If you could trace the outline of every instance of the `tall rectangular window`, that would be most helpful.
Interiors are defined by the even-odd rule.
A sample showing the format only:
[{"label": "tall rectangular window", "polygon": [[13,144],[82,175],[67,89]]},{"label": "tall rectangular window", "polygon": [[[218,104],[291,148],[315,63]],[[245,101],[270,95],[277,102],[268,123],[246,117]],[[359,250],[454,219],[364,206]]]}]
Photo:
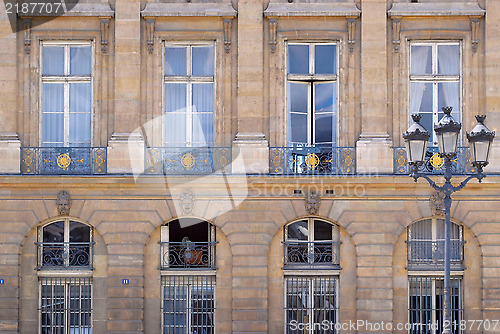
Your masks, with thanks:
[{"label": "tall rectangular window", "polygon": [[444,115],[441,108],[447,106],[453,106],[452,117],[457,121],[461,121],[461,75],[462,71],[461,46],[459,42],[446,42],[414,42],[410,44],[410,114],[417,113],[422,114],[422,118],[421,123],[432,135],[429,140],[429,146],[437,146],[437,139],[433,129],[433,124],[436,124]]},{"label": "tall rectangular window", "polygon": [[40,278],[40,334],[92,334],[92,287],[90,278],[71,278],[49,277]]},{"label": "tall rectangular window", "polygon": [[[443,332],[443,320],[444,282],[443,277],[415,276],[409,276],[409,312],[410,334],[439,334]],[[463,302],[462,283],[460,277],[453,277],[451,280],[451,287],[450,291],[451,301],[451,326],[450,328],[453,334],[460,334],[463,332],[460,327],[461,322],[463,319]]]},{"label": "tall rectangular window", "polygon": [[181,276],[162,276],[162,334],[211,334],[215,333],[215,276],[211,275]]},{"label": "tall rectangular window", "polygon": [[336,333],[335,327],[338,317],[338,276],[299,276],[291,275],[285,277],[285,297],[286,334]]},{"label": "tall rectangular window", "polygon": [[41,49],[41,84],[42,88],[41,101],[41,134],[40,138],[41,146],[52,147],[91,147],[92,117],[92,46],[90,42],[83,43],[77,42],[43,42]]},{"label": "tall rectangular window", "polygon": [[164,114],[164,141],[166,146],[211,146],[214,141],[214,129],[215,49],[213,43],[195,44],[173,44],[167,43],[164,49]]},{"label": "tall rectangular window", "polygon": [[289,146],[297,146],[312,145],[330,147],[336,145],[337,141],[337,48],[335,43],[287,43],[287,50],[287,134]]}]

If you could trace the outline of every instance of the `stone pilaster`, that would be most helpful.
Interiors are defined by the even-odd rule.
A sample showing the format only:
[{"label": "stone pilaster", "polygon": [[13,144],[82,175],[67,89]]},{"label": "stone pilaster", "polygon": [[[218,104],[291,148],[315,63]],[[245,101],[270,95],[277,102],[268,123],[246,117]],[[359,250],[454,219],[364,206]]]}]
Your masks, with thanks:
[{"label": "stone pilaster", "polygon": [[357,168],[360,173],[392,173],[392,143],[388,134],[388,110],[387,97],[388,77],[387,58],[388,54],[387,45],[387,9],[385,0],[362,0],[362,7],[363,14],[361,18],[361,123],[361,134],[357,144]]}]

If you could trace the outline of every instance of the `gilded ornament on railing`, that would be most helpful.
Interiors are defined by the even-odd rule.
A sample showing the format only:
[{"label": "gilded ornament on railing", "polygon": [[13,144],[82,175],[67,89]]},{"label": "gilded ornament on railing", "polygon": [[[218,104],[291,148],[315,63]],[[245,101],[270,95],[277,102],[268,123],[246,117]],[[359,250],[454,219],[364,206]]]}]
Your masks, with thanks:
[{"label": "gilded ornament on railing", "polygon": [[313,170],[319,165],[320,161],[319,157],[314,153],[310,153],[306,156],[305,161],[306,165],[312,170]]},{"label": "gilded ornament on railing", "polygon": [[189,170],[194,166],[196,161],[194,157],[191,153],[186,153],[182,156],[181,161],[182,166],[188,170]]},{"label": "gilded ornament on railing", "polygon": [[434,153],[430,159],[430,163],[434,169],[439,170],[444,164],[444,160],[440,153]]},{"label": "gilded ornament on railing", "polygon": [[71,159],[69,155],[66,153],[61,153],[57,158],[57,164],[61,169],[65,170],[69,167],[71,163]]},{"label": "gilded ornament on railing", "polygon": [[[353,150],[349,149],[345,149],[343,153],[344,153],[343,164],[344,173],[348,173],[349,174],[353,172],[354,159],[352,157]],[[331,164],[331,159],[330,162]]]},{"label": "gilded ornament on railing", "polygon": [[21,169],[22,173],[27,173],[29,174],[34,172],[35,170],[34,166],[35,158],[34,156],[35,152],[33,149],[27,148],[23,148],[22,153],[23,153],[23,157],[22,161],[23,165]]},{"label": "gilded ornament on railing", "polygon": [[94,153],[94,172],[99,173],[104,173],[106,165],[105,164],[105,152],[104,150],[99,148],[100,149],[95,150]]}]

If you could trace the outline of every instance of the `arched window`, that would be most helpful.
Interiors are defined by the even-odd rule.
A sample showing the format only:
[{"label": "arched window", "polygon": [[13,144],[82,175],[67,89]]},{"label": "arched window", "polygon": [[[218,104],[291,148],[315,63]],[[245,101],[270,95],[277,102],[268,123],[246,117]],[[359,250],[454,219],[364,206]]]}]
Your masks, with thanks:
[{"label": "arched window", "polygon": [[[339,302],[338,297],[340,261],[340,235],[338,226],[327,221],[313,217],[302,219],[291,223],[285,227],[284,245],[285,301],[286,333],[305,333],[310,334],[318,332],[318,324],[328,324],[328,328],[325,333],[335,332],[335,325],[338,321]],[[315,270],[317,269],[330,269],[328,270]]]},{"label": "arched window", "polygon": [[328,267],[339,267],[340,263],[340,239],[338,226],[326,221],[315,218],[307,218],[291,223],[285,227],[285,239],[284,244],[285,248],[284,257],[284,264],[285,268],[290,267],[295,268],[312,266],[317,267],[325,266]]},{"label": "arched window", "polygon": [[[412,326],[409,334],[425,333],[432,334],[440,334],[443,330],[443,323],[444,279],[443,275],[444,265],[444,241],[445,221],[440,218],[431,218],[418,221],[408,227],[408,249],[409,313],[409,321]],[[451,287],[450,291],[452,324],[460,324],[463,319],[463,301],[462,280],[464,249],[463,229],[461,225],[451,222],[451,275]],[[450,327],[453,334],[458,334],[462,332],[459,325]]]},{"label": "arched window", "polygon": [[[439,269],[443,270],[444,260],[444,244],[445,220],[438,218],[426,219],[414,223],[408,227],[408,265],[409,269],[413,268],[428,269]],[[451,239],[451,251],[450,255],[451,261],[451,265],[457,269],[462,269],[463,259],[463,248],[464,244],[463,235],[463,230],[461,226],[452,222],[450,231]]]},{"label": "arched window", "polygon": [[194,218],[182,218],[173,220],[161,227],[160,260],[162,295],[161,311],[162,315],[162,333],[204,333],[211,334],[215,333],[215,244],[215,227],[207,221]]},{"label": "arched window", "polygon": [[38,265],[37,269],[58,269],[62,268],[81,269],[92,269],[92,228],[86,224],[72,220],[71,218],[65,218],[42,226],[38,230],[38,242],[36,243],[38,251]]}]

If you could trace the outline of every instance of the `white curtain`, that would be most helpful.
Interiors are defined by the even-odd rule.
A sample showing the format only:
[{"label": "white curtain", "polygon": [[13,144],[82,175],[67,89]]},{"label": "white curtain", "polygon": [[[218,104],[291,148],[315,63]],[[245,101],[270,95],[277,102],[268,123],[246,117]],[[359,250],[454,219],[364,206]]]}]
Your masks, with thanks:
[{"label": "white curtain", "polygon": [[198,146],[212,146],[214,139],[213,121],[214,117],[213,112],[213,84],[209,84],[193,84],[192,88],[193,100],[192,106],[193,116],[192,132],[193,134],[193,143]]},{"label": "white curtain", "polygon": [[70,75],[85,76],[91,76],[91,46],[70,46]]},{"label": "white curtain", "polygon": [[164,122],[165,126],[165,144],[169,146],[184,146],[186,142],[186,109],[187,87],[187,83],[165,83],[165,118]]},{"label": "white curtain", "polygon": [[78,147],[83,147],[90,146],[91,140],[91,83],[71,83],[69,87],[69,146]]},{"label": "white curtain", "polygon": [[192,76],[213,76],[214,68],[214,50],[212,46],[208,47],[205,46],[201,47],[192,47]]},{"label": "white curtain", "polygon": [[165,75],[187,75],[186,68],[186,57],[187,47],[165,47]]},{"label": "white curtain", "polygon": [[51,75],[64,75],[64,46],[44,46],[42,52],[43,64],[42,75],[46,76]]},{"label": "white curtain", "polygon": [[54,83],[43,83],[42,88],[42,146],[64,146],[64,84]]},{"label": "white curtain", "polygon": [[[431,51],[431,46],[411,46],[411,74],[419,75],[423,74],[427,74],[426,70],[428,63],[429,55]],[[410,112],[415,113],[419,112],[425,87],[425,83],[415,82],[411,82],[410,108]]]}]

